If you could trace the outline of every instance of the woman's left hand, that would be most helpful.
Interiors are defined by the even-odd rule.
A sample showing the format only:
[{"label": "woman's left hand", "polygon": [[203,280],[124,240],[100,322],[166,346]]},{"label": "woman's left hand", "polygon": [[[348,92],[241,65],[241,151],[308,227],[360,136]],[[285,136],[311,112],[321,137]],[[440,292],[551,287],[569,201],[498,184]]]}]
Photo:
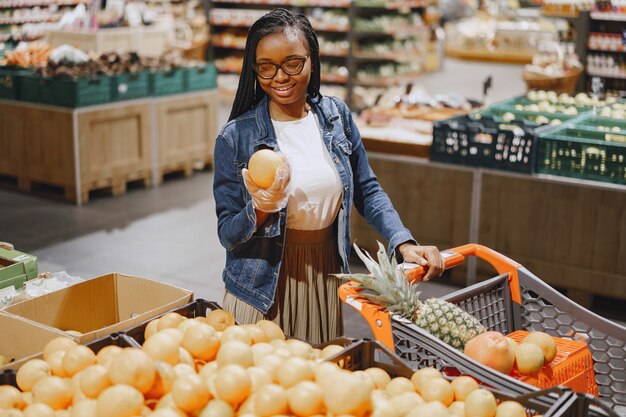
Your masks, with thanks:
[{"label": "woman's left hand", "polygon": [[441,276],[444,270],[444,261],[437,247],[433,246],[421,246],[408,243],[404,243],[397,248],[402,255],[405,262],[412,262],[421,265],[425,267],[428,266],[428,270],[426,274],[423,278],[423,281],[427,281],[434,277],[438,277]]}]

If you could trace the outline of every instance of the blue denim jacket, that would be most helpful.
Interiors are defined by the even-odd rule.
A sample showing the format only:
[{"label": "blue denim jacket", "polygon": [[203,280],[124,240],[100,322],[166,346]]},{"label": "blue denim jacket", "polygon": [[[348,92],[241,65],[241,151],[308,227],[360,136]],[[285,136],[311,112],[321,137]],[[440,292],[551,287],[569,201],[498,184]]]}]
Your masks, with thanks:
[{"label": "blue denim jacket", "polygon": [[[271,121],[266,97],[258,106],[226,124],[218,135],[215,146],[214,160],[215,168],[213,189],[218,220],[218,236],[227,253],[223,278],[226,290],[266,314],[273,304],[282,259],[286,224],[286,208],[270,216],[263,226],[256,230],[256,216],[251,198],[244,185],[241,172],[254,152],[264,147],[279,150]],[[316,113],[323,131],[323,140],[337,168],[343,187],[342,202],[337,221],[339,254],[343,273],[349,272],[350,238],[350,215],[353,202],[358,212],[389,241],[389,254],[393,253],[399,244],[414,240],[410,232],[403,226],[399,217],[368,163],[367,156],[359,132],[345,103],[336,98],[324,97],[308,101]]]}]

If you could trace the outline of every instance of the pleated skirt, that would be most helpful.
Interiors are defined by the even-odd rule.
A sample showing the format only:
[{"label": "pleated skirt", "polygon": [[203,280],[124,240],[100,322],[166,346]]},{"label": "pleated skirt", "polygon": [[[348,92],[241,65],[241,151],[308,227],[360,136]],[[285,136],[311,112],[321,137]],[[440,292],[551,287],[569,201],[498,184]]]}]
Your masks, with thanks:
[{"label": "pleated skirt", "polygon": [[337,244],[336,232],[332,226],[326,229],[317,231],[308,231],[288,229],[286,233],[284,252],[274,304],[267,315],[226,291],[223,302],[223,308],[230,312],[240,324],[253,324],[263,319],[270,320],[278,324],[287,336],[295,337],[316,344],[323,343],[337,338],[343,335],[342,309],[337,290],[342,281],[330,275],[341,272]]}]

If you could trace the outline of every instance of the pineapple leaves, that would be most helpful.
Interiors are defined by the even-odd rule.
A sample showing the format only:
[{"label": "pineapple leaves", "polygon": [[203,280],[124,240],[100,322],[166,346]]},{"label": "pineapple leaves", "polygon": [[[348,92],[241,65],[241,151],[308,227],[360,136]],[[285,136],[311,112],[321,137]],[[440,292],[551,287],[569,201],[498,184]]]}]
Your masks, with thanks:
[{"label": "pineapple leaves", "polygon": [[410,283],[398,267],[395,257],[389,258],[386,253],[384,246],[378,241],[377,262],[366,252],[354,245],[355,251],[370,273],[344,274],[335,274],[337,278],[355,281],[354,287],[361,290],[358,295],[386,310],[392,314],[398,315],[410,320],[416,325],[454,348],[462,349],[466,342],[476,335],[485,331],[483,325],[473,316],[455,305],[443,300],[433,298],[423,301],[419,299],[418,283]]},{"label": "pineapple leaves", "polygon": [[358,295],[395,314],[410,318],[421,306],[417,284],[410,283],[399,268],[395,257],[388,258],[384,245],[378,242],[377,261],[372,258],[370,254],[362,250],[355,244],[355,251],[371,274],[335,274],[340,279],[351,280],[357,283],[355,287],[361,290]]}]

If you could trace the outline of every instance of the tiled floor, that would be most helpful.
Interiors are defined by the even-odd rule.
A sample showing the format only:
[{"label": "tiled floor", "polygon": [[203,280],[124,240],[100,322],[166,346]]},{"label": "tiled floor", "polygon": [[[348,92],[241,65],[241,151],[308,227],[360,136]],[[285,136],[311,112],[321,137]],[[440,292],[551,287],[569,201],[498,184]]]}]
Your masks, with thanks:
[{"label": "tiled floor", "polygon": [[[92,195],[92,201],[82,207],[76,207],[63,201],[58,193],[39,193],[32,195],[17,192],[12,181],[0,180],[0,240],[12,242],[18,249],[38,255],[40,271],[66,271],[72,275],[88,278],[112,272],[119,272],[147,277],[193,290],[198,298],[221,301],[223,293],[221,277],[225,254],[217,238],[212,187],[212,171],[198,172],[190,178],[170,178],[159,188],[135,188],[118,197]],[[508,98],[524,91],[520,66],[472,63],[448,60],[442,72],[425,76],[420,82],[431,94],[453,92],[481,99],[482,80],[489,74],[493,75],[493,89],[488,100],[493,101]],[[351,309],[346,307],[346,335],[356,337],[367,337],[371,334],[363,319]],[[452,288],[435,282],[423,285],[424,296],[448,293]],[[224,107],[220,113],[220,120],[224,123],[230,109]]]}]

